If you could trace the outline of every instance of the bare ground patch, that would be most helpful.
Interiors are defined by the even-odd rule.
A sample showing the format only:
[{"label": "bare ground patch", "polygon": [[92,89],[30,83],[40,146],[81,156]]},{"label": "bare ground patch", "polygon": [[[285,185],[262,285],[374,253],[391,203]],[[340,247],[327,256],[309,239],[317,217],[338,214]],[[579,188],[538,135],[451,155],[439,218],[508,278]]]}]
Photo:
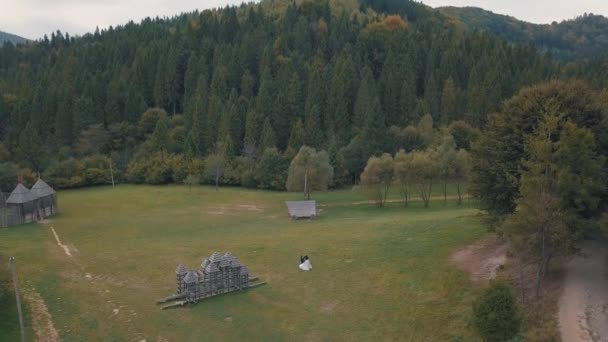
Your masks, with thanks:
[{"label": "bare ground patch", "polygon": [[72,255],[68,246],[64,244],[62,244],[60,239],[53,226],[50,226],[50,227],[55,238],[58,246],[62,248],[67,256],[72,257]]},{"label": "bare ground patch", "polygon": [[330,314],[334,312],[338,304],[338,303],[334,301],[335,302],[331,302],[323,304],[320,309],[320,312],[328,314]]},{"label": "bare ground patch", "polygon": [[59,335],[53,324],[52,317],[42,297],[35,290],[28,290],[23,294],[31,313],[32,326],[36,336],[36,341],[41,342],[53,342],[60,341]]},{"label": "bare ground patch", "polygon": [[207,214],[216,215],[237,215],[243,213],[243,212],[260,213],[264,212],[266,210],[262,207],[258,206],[254,204],[228,204],[226,205],[221,205],[211,206],[207,207]]},{"label": "bare ground patch", "polygon": [[479,284],[486,284],[491,280],[496,278],[497,270],[506,263],[508,246],[504,241],[500,240],[497,236],[493,235],[482,239],[453,253],[450,257],[450,262],[460,269],[468,273],[472,281]]},{"label": "bare ground patch", "polygon": [[586,241],[583,245],[583,255],[577,255],[565,265],[565,275],[564,288],[559,303],[559,322],[562,341],[608,341],[608,261],[607,242],[602,240]]}]

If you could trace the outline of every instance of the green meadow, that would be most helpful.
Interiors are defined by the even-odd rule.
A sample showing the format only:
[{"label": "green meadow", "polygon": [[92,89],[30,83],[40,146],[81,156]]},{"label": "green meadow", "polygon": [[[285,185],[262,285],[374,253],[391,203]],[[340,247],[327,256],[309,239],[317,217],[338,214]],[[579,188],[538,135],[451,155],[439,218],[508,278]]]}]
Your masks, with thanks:
[{"label": "green meadow", "polygon": [[[485,233],[474,208],[468,203],[458,206],[452,196],[445,205],[438,188],[430,208],[424,208],[418,200],[406,208],[393,201],[383,208],[368,204],[360,193],[347,190],[312,194],[321,205],[321,217],[316,220],[290,221],[283,201],[301,198],[300,194],[225,188],[174,186],[117,186],[59,192],[60,214],[47,223],[0,229],[0,253],[3,259],[10,254],[17,258],[20,284],[25,293],[39,293],[48,308],[55,327],[63,341],[190,341],[245,340],[262,341],[349,341],[382,340],[422,341],[476,339],[469,325],[472,301],[479,291],[469,280],[467,275],[450,265],[448,259],[451,252],[482,237]],[[179,263],[194,269],[214,251],[231,252],[267,285],[261,287],[206,300],[193,306],[163,311],[155,304],[155,300],[173,294],[175,287],[175,267]],[[0,312],[0,317],[9,317],[0,327],[0,336],[18,337],[15,310]],[[305,273],[298,270],[299,256],[310,255],[313,271]],[[30,307],[26,307],[27,340],[34,339]],[[70,256],[57,244],[51,226],[70,252]],[[4,260],[0,272],[6,272]],[[14,302],[4,297],[7,305]]]}]

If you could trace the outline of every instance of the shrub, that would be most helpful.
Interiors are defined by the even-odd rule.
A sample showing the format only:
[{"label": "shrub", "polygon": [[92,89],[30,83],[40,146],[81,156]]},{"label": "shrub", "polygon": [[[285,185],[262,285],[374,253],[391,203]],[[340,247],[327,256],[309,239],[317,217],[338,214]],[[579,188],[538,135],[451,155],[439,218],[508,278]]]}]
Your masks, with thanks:
[{"label": "shrub", "polygon": [[85,169],[83,163],[75,159],[72,158],[51,164],[49,168],[45,172],[45,178],[50,184],[58,188],[73,188],[85,185]]},{"label": "shrub", "polygon": [[172,179],[174,183],[183,183],[186,178],[190,173],[189,168],[189,163],[187,159],[182,155],[172,155],[168,158],[170,166],[172,173]]},{"label": "shrub", "polygon": [[265,189],[278,190],[285,190],[285,184],[287,180],[287,174],[289,167],[289,161],[282,156],[276,148],[266,148],[264,151],[257,165],[255,178],[258,184],[258,187]]},{"label": "shrub", "polygon": [[[111,184],[111,171],[110,166],[113,161],[109,157],[101,155],[95,155],[83,159],[82,163],[84,170],[85,185],[102,185]],[[116,170],[116,167],[112,168]]]},{"label": "shrub", "polygon": [[143,184],[145,181],[145,175],[147,171],[148,166],[145,160],[137,160],[129,163],[127,170],[127,179],[131,182],[137,184]]},{"label": "shrub", "polygon": [[508,341],[517,335],[520,330],[521,322],[521,317],[512,288],[507,284],[500,282],[495,282],[473,303],[473,323],[476,329],[482,337],[484,341]]}]

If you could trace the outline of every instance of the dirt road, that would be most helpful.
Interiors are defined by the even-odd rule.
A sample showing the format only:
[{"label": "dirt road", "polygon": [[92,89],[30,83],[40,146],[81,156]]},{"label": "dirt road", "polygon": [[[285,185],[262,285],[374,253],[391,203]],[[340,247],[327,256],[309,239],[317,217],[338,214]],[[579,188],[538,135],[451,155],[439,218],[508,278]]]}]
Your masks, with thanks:
[{"label": "dirt road", "polygon": [[564,289],[559,302],[559,318],[562,341],[567,342],[585,341],[608,342],[608,241],[599,240],[586,241],[582,247],[581,255],[577,256],[566,265],[566,277],[564,285]]}]

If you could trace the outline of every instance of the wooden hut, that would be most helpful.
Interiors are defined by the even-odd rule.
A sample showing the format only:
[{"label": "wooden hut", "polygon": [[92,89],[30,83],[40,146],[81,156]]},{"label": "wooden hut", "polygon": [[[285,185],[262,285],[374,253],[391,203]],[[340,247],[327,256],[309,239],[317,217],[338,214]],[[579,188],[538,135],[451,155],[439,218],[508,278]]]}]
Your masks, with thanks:
[{"label": "wooden hut", "polygon": [[318,215],[317,203],[313,200],[306,201],[287,201],[285,202],[287,206],[290,217],[294,220],[304,218],[313,219],[317,217]]},{"label": "wooden hut", "polygon": [[55,190],[51,187],[45,182],[39,178],[31,189],[31,192],[38,201],[38,204],[40,212],[39,216],[43,218],[49,217],[57,212],[57,198]]},{"label": "wooden hut", "polygon": [[18,208],[18,215],[20,218],[16,220],[21,222],[13,222],[9,225],[15,224],[19,224],[30,223],[38,219],[37,211],[38,203],[37,199],[23,184],[19,183],[10,195],[6,201],[6,206],[9,208]]}]

